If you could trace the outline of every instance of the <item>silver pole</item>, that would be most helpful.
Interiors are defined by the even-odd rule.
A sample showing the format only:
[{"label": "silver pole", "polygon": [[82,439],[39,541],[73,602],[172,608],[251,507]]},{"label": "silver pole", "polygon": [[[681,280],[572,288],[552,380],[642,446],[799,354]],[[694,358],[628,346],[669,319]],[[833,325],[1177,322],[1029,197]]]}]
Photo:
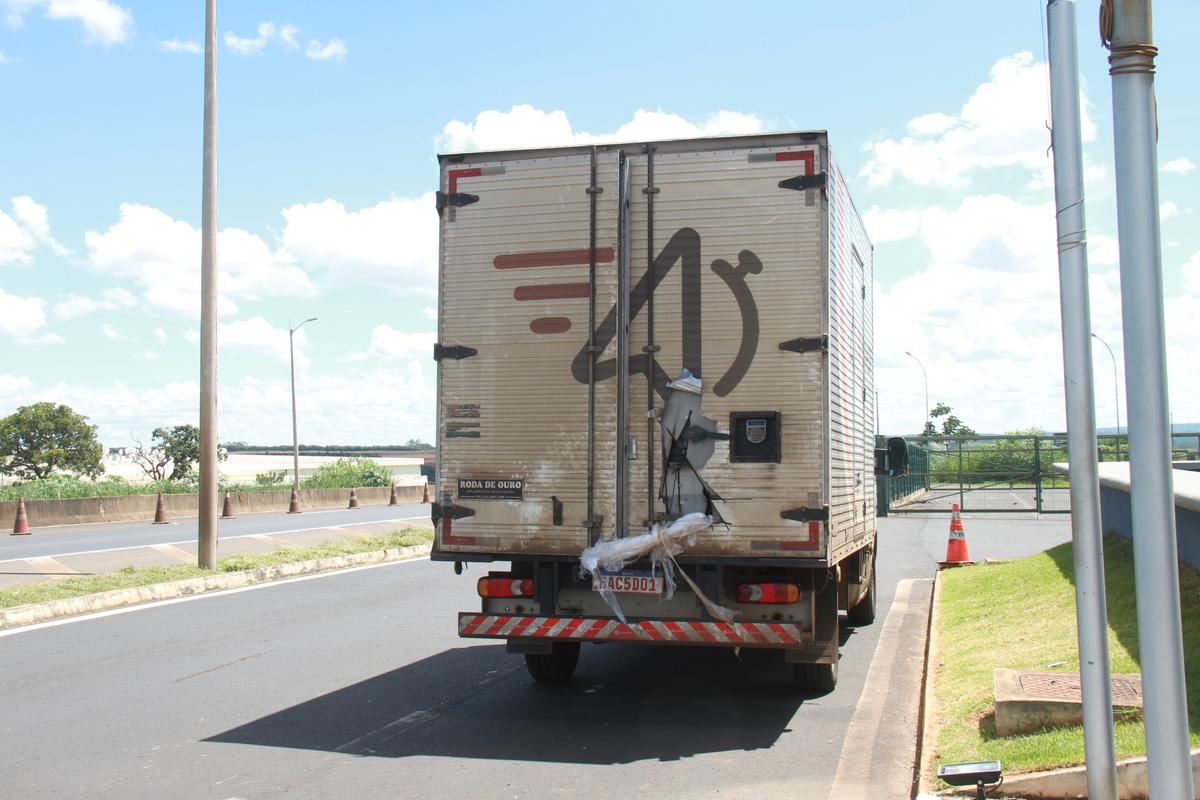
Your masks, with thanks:
[{"label": "silver pole", "polygon": [[215,569],[217,550],[217,222],[217,134],[216,121],[217,105],[216,82],[216,0],[206,0],[206,17],[204,87],[201,273],[201,344],[199,494],[198,566],[203,569]]},{"label": "silver pole", "polygon": [[904,353],[917,362],[923,374],[925,391],[925,421],[922,428],[922,433],[928,437],[927,431],[932,423],[929,417],[928,380],[926,371],[921,361],[915,355],[907,351]]},{"label": "silver pole", "polygon": [[1194,798],[1181,630],[1175,512],[1168,435],[1168,401],[1156,151],[1157,129],[1153,74],[1156,50],[1153,46],[1150,0],[1113,0],[1110,67],[1112,87],[1120,269],[1136,591],[1150,796],[1156,798]]},{"label": "silver pole", "polygon": [[1088,795],[1093,800],[1118,800],[1109,654],[1107,644],[1106,594],[1097,461],[1093,374],[1090,339],[1090,313],[1079,96],[1075,0],[1049,0],[1047,7],[1049,61],[1051,84],[1051,116],[1067,424],[1073,553]]},{"label": "silver pole", "polygon": [[1116,360],[1113,352],[1107,342],[1096,334],[1092,332],[1091,336],[1101,343],[1109,353],[1113,368],[1114,378],[1114,398],[1116,413],[1116,450],[1117,460],[1121,461],[1121,450],[1120,435],[1121,431],[1119,397],[1120,383]]},{"label": "silver pole", "polygon": [[293,328],[289,328],[289,353],[291,380],[292,417],[293,427],[294,488],[297,493],[300,488],[298,458],[299,454],[298,443],[298,435],[297,412],[295,382],[294,353],[294,333],[308,322],[317,320],[314,318],[309,318],[300,323]]}]

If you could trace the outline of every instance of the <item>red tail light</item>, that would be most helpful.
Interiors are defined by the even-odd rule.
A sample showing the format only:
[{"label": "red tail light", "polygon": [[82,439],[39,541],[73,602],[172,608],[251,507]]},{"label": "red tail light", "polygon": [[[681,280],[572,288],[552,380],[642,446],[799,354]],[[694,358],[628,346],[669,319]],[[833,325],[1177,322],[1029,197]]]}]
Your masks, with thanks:
[{"label": "red tail light", "polygon": [[738,584],[738,599],[739,603],[792,604],[798,602],[800,593],[797,584],[779,583]]},{"label": "red tail light", "polygon": [[487,598],[512,597],[532,597],[534,584],[532,579],[514,578],[510,576],[495,577],[490,576],[479,579],[477,587],[480,597]]}]

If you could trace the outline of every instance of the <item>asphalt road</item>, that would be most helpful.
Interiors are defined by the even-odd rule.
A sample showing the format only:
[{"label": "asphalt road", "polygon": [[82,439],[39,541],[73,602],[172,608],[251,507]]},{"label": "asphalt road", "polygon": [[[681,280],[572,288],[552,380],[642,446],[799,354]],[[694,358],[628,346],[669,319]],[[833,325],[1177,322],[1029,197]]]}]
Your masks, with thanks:
[{"label": "asphalt road", "polygon": [[[0,561],[171,543],[196,542],[198,535],[197,517],[177,519],[166,525],[154,525],[147,521],[70,525],[34,529],[30,536],[0,535]],[[330,527],[350,523],[429,518],[429,505],[405,504],[396,506],[379,505],[363,506],[357,509],[325,509],[307,510],[300,514],[274,513],[246,515],[219,521],[218,538],[223,540],[243,536]]]},{"label": "asphalt road", "polygon": [[[5,743],[3,796],[51,798],[317,798],[754,797],[826,798],[836,779],[839,797],[907,797],[912,766],[901,763],[891,786],[872,785],[871,774],[892,756],[887,743],[912,741],[916,718],[896,717],[893,686],[910,684],[919,664],[886,660],[872,664],[881,630],[892,642],[923,637],[924,620],[910,613],[888,618],[898,584],[906,598],[924,587],[945,549],[947,520],[938,517],[881,519],[878,622],[844,637],[838,690],[824,697],[805,697],[792,689],[790,672],[770,653],[664,648],[612,644],[586,647],[574,683],[557,689],[531,683],[519,656],[506,655],[502,644],[459,640],[455,612],[477,608],[474,585],[481,568],[455,577],[449,564],[414,561],[314,577],[0,633],[0,736]],[[972,556],[1012,557],[1034,552],[1070,537],[1068,520],[966,520]]]}]

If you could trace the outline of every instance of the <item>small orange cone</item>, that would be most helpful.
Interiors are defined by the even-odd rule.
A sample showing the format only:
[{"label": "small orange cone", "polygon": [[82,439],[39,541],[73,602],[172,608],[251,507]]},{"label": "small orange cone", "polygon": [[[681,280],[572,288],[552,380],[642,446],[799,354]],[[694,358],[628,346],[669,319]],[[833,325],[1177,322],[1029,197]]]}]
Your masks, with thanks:
[{"label": "small orange cone", "polygon": [[290,498],[288,514],[294,514],[301,513],[299,499],[297,490],[293,488]]},{"label": "small orange cone", "polygon": [[944,561],[938,564],[943,567],[950,566],[966,565],[974,563],[969,556],[964,527],[962,522],[959,505],[956,503],[952,505],[952,514],[950,526],[946,557]]},{"label": "small orange cone", "polygon": [[422,499],[422,504],[429,504],[431,501],[430,489],[427,481],[424,485]]},{"label": "small orange cone", "polygon": [[356,509],[360,507],[359,502],[354,489],[350,490],[349,502],[348,509]]},{"label": "small orange cone", "polygon": [[153,524],[168,524],[169,522],[165,510],[164,502],[162,493],[159,493],[158,496]]},{"label": "small orange cone", "polygon": [[23,497],[18,499],[17,511],[12,535],[27,535],[31,534],[24,502]]},{"label": "small orange cone", "polygon": [[391,506],[397,506],[399,503],[397,494],[396,485],[392,483],[390,497],[388,505]]},{"label": "small orange cone", "polygon": [[235,514],[234,512],[230,493],[225,493],[225,494],[221,518],[224,519],[235,518]]}]

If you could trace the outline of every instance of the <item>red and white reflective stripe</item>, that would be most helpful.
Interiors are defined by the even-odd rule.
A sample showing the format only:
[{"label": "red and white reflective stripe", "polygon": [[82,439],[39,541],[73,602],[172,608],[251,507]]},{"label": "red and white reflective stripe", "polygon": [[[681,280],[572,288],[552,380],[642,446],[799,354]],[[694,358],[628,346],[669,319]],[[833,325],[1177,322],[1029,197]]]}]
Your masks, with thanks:
[{"label": "red and white reflective stripe", "polygon": [[464,637],[503,638],[513,637],[558,639],[696,643],[742,645],[797,645],[805,643],[800,625],[794,623],[722,622],[683,620],[648,620],[626,623],[611,619],[506,615],[501,616],[469,613],[460,613],[459,618],[459,635]]},{"label": "red and white reflective stripe", "polygon": [[467,178],[492,175],[505,174],[505,167],[501,166],[492,166],[488,167],[464,168],[447,170],[447,182],[448,194],[452,195],[458,193],[458,180]]}]

